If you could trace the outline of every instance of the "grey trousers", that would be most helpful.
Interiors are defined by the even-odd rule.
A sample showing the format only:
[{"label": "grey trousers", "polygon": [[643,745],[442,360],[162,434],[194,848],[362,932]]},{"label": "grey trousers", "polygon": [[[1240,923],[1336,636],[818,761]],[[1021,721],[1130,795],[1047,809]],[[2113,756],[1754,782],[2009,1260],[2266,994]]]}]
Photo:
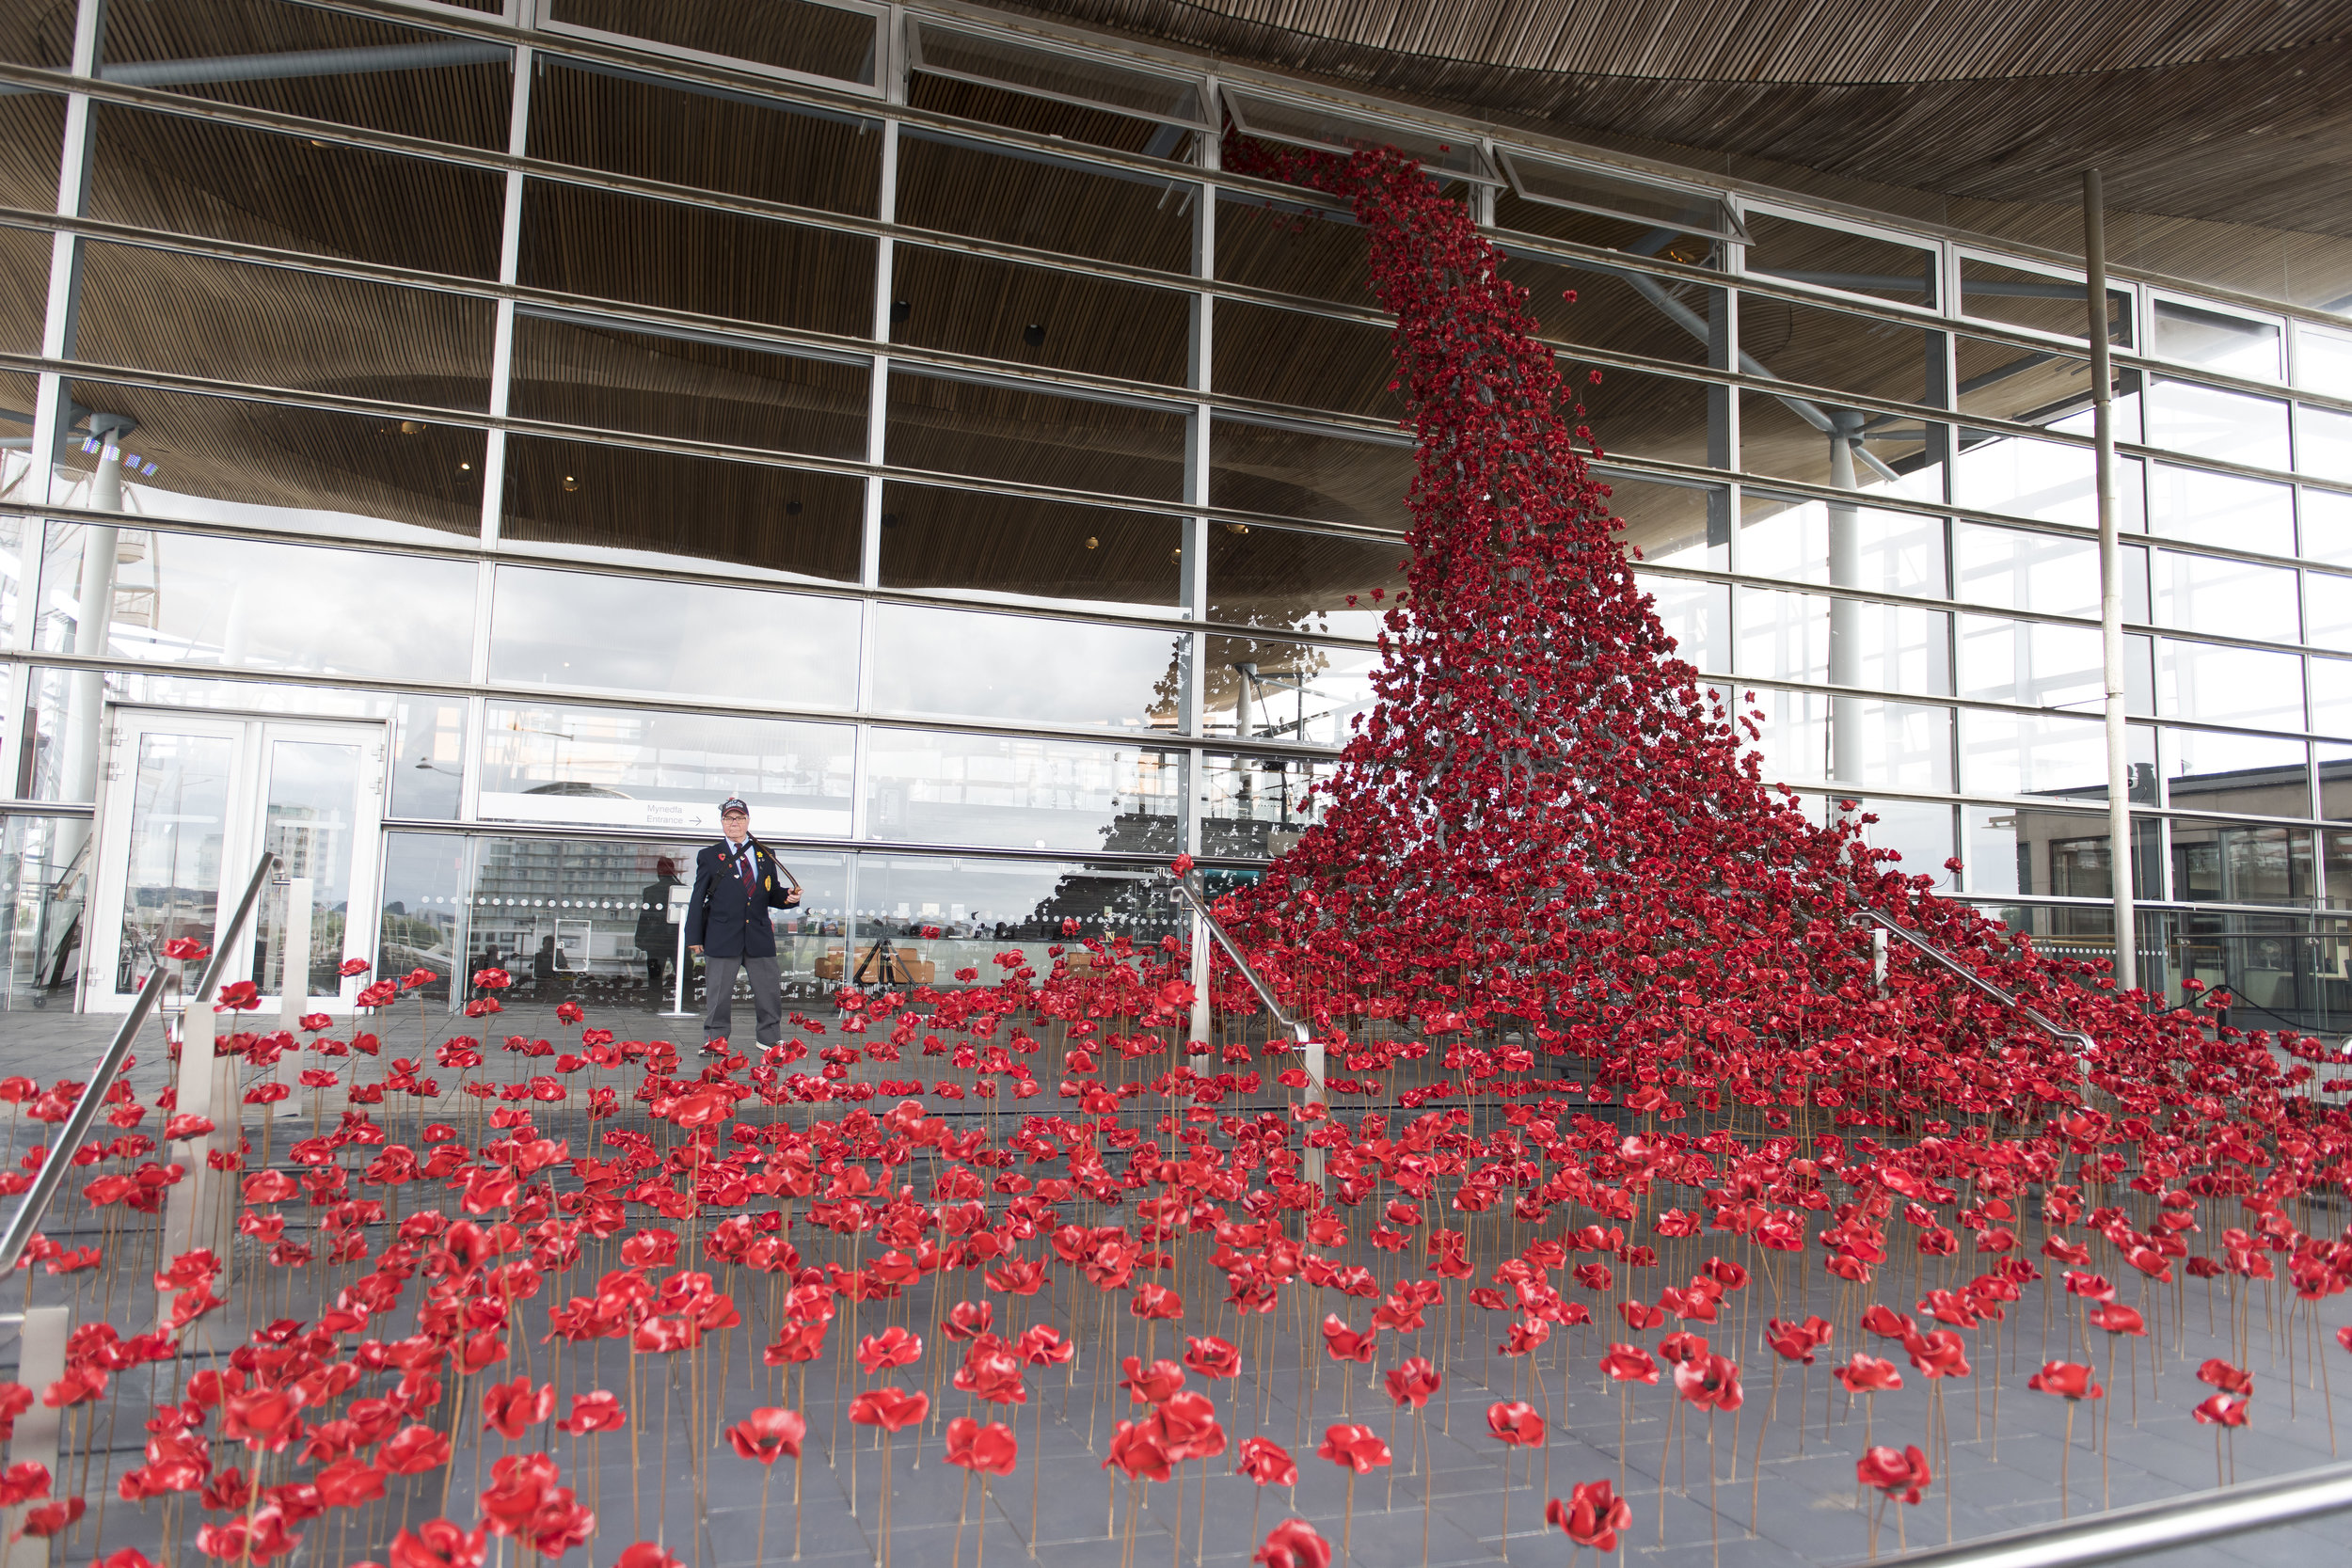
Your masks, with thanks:
[{"label": "grey trousers", "polygon": [[731,1033],[733,987],[739,968],[747,975],[755,1011],[755,1039],[762,1045],[774,1045],[780,1038],[783,1013],[781,970],[777,957],[727,957],[705,956],[707,996],[705,1039],[725,1039]]}]

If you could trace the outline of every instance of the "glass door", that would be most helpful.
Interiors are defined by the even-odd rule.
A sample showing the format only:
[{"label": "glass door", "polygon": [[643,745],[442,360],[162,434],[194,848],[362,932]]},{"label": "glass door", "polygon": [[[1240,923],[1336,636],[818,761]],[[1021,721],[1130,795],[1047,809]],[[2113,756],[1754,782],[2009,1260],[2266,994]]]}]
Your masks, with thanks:
[{"label": "glass door", "polygon": [[310,884],[309,951],[297,958],[294,973],[310,1010],[341,1010],[360,983],[339,974],[344,959],[372,958],[374,923],[365,917],[376,889],[386,741],[383,725],[217,717],[120,709],[114,711],[105,792],[102,804],[84,1006],[102,1012],[127,1008],[154,954],[170,939],[188,936],[209,943],[264,849],[281,858],[280,879],[266,887],[223,978],[250,978],[274,1006],[288,983],[289,894],[297,879]]}]

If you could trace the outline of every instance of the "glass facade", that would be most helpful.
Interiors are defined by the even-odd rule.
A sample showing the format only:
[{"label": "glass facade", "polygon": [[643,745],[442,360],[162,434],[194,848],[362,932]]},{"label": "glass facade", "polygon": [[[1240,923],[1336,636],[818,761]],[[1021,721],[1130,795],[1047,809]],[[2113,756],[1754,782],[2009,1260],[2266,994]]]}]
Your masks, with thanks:
[{"label": "glass facade", "polygon": [[[612,994],[660,999],[659,864],[691,855],[712,800],[742,794],[808,888],[795,973],[818,985],[876,937],[975,949],[1076,917],[1142,933],[1173,918],[1135,876],[1183,848],[1246,874],[1314,817],[1308,793],[1371,701],[1382,599],[1400,584],[1411,462],[1360,230],[1342,212],[1217,173],[1217,103],[1266,135],[1311,143],[1342,132],[1209,75],[841,0],[792,0],[739,27],[605,0],[506,8],[532,41],[421,0],[410,24],[291,0],[153,0],[106,8],[88,59],[56,27],[15,55],[48,73],[0,99],[0,170],[12,206],[58,211],[57,232],[0,227],[0,632],[7,648],[13,1002],[56,997],[110,830],[98,755],[112,715],[141,706],[384,724],[381,848],[368,860],[378,963],[440,972],[549,937]],[[1701,679],[1759,709],[1761,766],[1818,807],[1861,799],[1903,866],[2042,935],[2112,945],[2083,277],[2054,259],[1422,117],[1582,399],[1645,588]],[[2352,333],[2304,308],[2262,309],[2135,274],[2110,284],[2142,946],[2158,977],[2226,979],[2254,1011],[2315,1026],[2351,1016]]]}]

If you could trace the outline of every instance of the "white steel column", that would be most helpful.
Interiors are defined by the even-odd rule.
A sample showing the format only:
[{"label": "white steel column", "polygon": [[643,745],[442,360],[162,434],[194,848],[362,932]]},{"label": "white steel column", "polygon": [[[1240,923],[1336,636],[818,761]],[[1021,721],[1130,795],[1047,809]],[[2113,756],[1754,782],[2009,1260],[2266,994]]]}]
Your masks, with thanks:
[{"label": "white steel column", "polygon": [[2084,173],[2086,288],[2093,395],[2096,491],[2101,593],[2101,636],[2107,771],[2108,836],[2115,931],[2115,984],[2120,992],[2137,989],[2137,948],[2130,807],[2130,770],[2125,705],[2125,644],[2122,627],[2122,583],[2116,504],[2112,393],[2101,175],[2094,168]]}]

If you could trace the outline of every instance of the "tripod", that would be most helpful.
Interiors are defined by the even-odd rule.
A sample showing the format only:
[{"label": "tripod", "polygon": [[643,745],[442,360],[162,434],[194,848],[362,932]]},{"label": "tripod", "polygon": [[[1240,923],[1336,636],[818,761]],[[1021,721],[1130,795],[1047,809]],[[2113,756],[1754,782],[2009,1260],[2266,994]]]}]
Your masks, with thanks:
[{"label": "tripod", "polygon": [[[899,958],[892,939],[885,934],[877,937],[873,944],[859,959],[851,977],[851,984],[861,987],[897,983],[901,974]],[[879,964],[880,979],[873,978],[869,974]]]}]

